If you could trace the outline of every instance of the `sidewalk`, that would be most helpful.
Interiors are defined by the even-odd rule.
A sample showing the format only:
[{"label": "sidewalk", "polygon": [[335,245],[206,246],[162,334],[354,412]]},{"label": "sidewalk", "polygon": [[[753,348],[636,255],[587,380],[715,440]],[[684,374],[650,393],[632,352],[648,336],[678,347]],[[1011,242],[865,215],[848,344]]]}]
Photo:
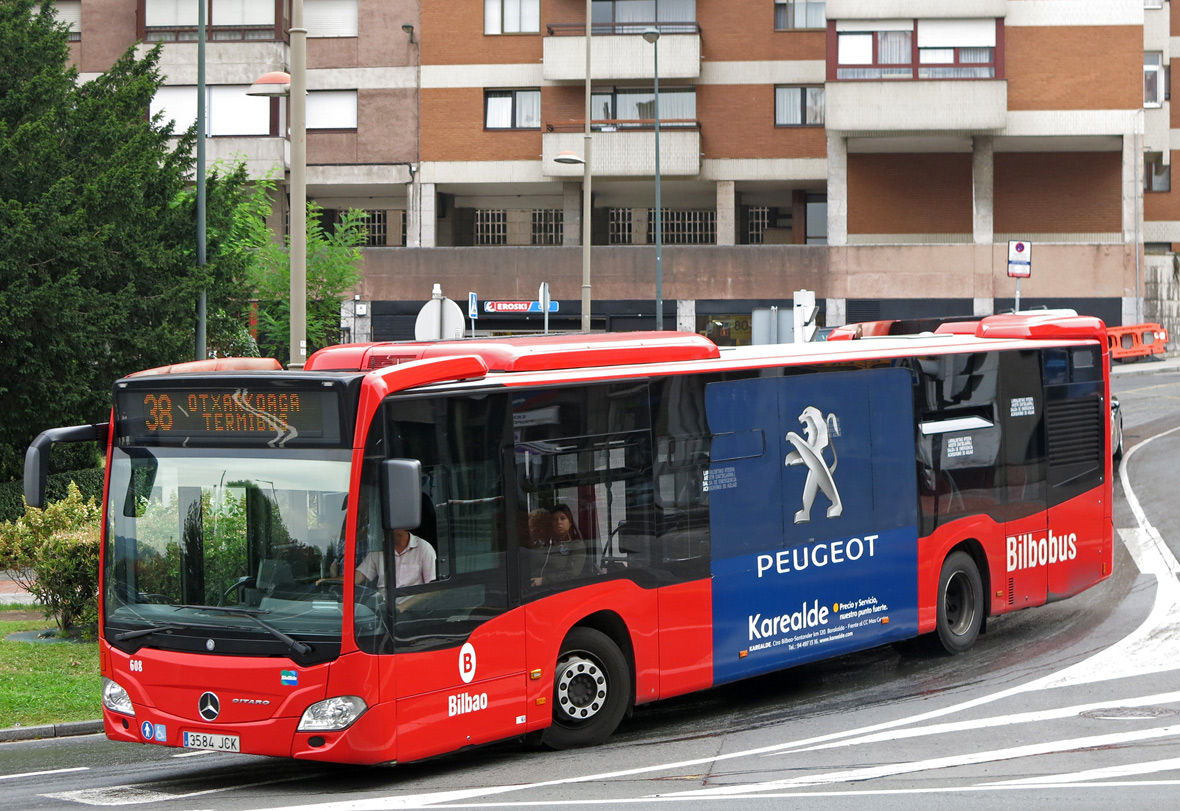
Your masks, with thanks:
[{"label": "sidewalk", "polygon": [[34,602],[33,596],[25,591],[4,572],[0,572],[0,605],[10,604],[14,603],[24,605],[32,605]]},{"label": "sidewalk", "polygon": [[1112,363],[1111,376],[1140,375],[1180,371],[1180,356],[1157,359],[1146,359],[1131,363]]}]

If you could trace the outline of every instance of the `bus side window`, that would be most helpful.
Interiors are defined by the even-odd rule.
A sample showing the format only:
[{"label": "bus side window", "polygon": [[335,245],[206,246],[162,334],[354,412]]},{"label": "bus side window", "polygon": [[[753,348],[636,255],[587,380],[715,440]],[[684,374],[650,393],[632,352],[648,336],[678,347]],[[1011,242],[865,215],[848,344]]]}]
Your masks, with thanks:
[{"label": "bus side window", "polygon": [[527,597],[615,573],[640,578],[650,570],[655,548],[657,517],[654,510],[650,418],[646,383],[625,382],[581,387],[522,391],[515,395],[513,420],[515,439],[513,448],[517,485],[517,531],[522,585]]}]

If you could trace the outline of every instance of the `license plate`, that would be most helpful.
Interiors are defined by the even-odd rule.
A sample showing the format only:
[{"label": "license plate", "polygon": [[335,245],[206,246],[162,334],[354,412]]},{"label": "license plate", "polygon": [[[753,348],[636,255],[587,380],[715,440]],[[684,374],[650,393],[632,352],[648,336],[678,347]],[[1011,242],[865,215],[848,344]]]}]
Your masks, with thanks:
[{"label": "license plate", "polygon": [[235,735],[214,734],[191,732],[184,732],[182,738],[184,748],[188,748],[224,752],[240,752],[240,737]]}]

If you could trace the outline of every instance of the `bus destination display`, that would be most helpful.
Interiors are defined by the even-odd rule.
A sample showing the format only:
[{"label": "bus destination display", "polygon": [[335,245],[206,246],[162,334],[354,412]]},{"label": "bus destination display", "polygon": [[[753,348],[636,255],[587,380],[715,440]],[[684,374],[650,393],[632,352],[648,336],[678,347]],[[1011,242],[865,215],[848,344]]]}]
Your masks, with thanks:
[{"label": "bus destination display", "polygon": [[340,440],[339,395],[334,389],[303,390],[237,388],[161,388],[118,391],[117,403],[121,424],[120,433],[135,443],[183,444],[189,440],[200,440],[202,444],[218,444],[283,447],[291,443],[334,444]]}]

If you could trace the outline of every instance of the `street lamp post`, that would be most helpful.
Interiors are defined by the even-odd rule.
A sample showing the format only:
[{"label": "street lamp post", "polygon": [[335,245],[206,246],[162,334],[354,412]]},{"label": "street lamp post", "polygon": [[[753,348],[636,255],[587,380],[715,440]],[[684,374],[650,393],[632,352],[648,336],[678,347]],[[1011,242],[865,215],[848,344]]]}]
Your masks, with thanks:
[{"label": "street lamp post", "polygon": [[553,159],[560,164],[583,164],[582,247],[582,277],[581,330],[588,333],[591,329],[591,266],[590,262],[592,201],[591,193],[591,38],[592,0],[586,0],[585,46],[585,85],[584,146],[582,158],[572,151],[562,151]]},{"label": "street lamp post", "polygon": [[654,129],[655,143],[655,236],[656,258],[656,330],[663,330],[662,252],[662,212],[660,158],[660,123],[658,61],[658,41],[660,37],[659,28],[651,27],[645,30],[642,35],[645,40],[653,45],[654,65],[654,91],[655,125]]},{"label": "street lamp post", "polygon": [[307,352],[306,333],[306,161],[306,30],[303,26],[303,0],[292,0],[290,38],[290,61],[291,73],[272,72],[260,77],[248,91],[248,95],[277,96],[288,96],[290,151],[290,358],[289,368],[300,371],[304,366]]}]

